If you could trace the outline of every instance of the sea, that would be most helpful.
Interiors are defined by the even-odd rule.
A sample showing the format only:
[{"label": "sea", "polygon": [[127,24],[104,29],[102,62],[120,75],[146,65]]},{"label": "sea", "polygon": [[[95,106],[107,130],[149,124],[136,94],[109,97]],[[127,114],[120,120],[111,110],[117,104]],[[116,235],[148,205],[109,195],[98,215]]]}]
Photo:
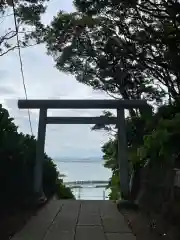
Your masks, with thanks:
[{"label": "sea", "polygon": [[[108,181],[111,176],[111,171],[103,166],[104,160],[100,157],[77,158],[67,157],[56,158],[54,161],[57,166],[60,175],[64,182],[85,181]],[[105,189],[104,183],[102,187],[94,187],[100,184],[87,185],[86,183],[86,185],[82,185],[81,188],[76,188],[72,189],[73,192],[76,198],[76,199],[91,200],[108,200],[109,190]]]}]

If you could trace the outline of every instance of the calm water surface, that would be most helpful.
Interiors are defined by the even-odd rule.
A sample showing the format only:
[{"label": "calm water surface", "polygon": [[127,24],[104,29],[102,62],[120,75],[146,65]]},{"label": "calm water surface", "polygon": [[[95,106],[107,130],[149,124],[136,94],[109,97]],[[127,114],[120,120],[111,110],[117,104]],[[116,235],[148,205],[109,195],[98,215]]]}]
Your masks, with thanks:
[{"label": "calm water surface", "polygon": [[[103,167],[103,160],[97,159],[97,161],[93,159],[91,163],[91,159],[89,159],[86,163],[84,159],[82,162],[71,162],[75,160],[68,159],[62,160],[63,159],[58,160],[58,158],[55,162],[60,173],[61,174],[65,174],[64,181],[88,180],[102,180],[107,181],[111,176],[111,171]],[[76,199],[80,199],[89,200],[87,199],[96,200],[102,200],[104,196],[107,198],[109,191],[102,188],[86,188],[88,187],[80,189],[75,189],[73,190],[74,194],[76,197]]]}]

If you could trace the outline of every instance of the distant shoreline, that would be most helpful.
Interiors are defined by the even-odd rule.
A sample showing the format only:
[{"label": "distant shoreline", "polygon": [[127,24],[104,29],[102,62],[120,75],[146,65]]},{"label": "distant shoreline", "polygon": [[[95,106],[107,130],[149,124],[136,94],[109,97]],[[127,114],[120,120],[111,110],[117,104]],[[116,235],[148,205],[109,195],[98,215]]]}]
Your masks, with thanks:
[{"label": "distant shoreline", "polygon": [[77,163],[102,163],[104,161],[102,157],[92,157],[84,158],[80,158],[74,157],[76,158],[68,157],[62,158],[64,157],[60,158],[54,158],[53,160],[58,163],[60,162],[67,163],[74,163],[72,162]]}]

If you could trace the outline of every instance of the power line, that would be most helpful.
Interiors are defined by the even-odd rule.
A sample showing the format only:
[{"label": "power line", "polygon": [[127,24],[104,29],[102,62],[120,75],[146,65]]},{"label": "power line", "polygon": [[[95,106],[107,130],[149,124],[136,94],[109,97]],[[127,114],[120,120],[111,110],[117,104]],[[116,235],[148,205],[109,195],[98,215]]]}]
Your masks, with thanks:
[{"label": "power line", "polygon": [[[25,84],[25,80],[23,68],[23,64],[21,54],[21,49],[19,44],[19,40],[18,29],[16,17],[15,10],[14,0],[12,0],[13,13],[14,19],[15,29],[16,33],[17,45],[19,58],[20,64],[21,75],[22,77],[24,90],[25,94],[26,100],[28,99],[27,94],[26,86]],[[32,126],[31,122],[30,111],[28,108],[28,114],[30,129],[32,136],[33,134]]]}]

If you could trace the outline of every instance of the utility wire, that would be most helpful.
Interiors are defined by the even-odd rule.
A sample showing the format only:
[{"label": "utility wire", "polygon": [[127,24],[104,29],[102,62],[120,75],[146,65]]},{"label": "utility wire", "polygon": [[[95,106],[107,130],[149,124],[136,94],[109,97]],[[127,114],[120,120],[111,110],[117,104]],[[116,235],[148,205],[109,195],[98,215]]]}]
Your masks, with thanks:
[{"label": "utility wire", "polygon": [[[25,94],[26,100],[28,99],[27,94],[26,86],[25,84],[25,80],[23,68],[23,64],[21,54],[21,49],[19,44],[19,40],[18,29],[15,10],[14,0],[12,0],[12,6],[13,10],[14,22],[16,34],[17,44],[19,58],[20,64],[21,75],[22,77],[24,90]],[[30,129],[32,136],[33,134],[32,126],[31,122],[30,111],[28,108],[28,114]]]}]

